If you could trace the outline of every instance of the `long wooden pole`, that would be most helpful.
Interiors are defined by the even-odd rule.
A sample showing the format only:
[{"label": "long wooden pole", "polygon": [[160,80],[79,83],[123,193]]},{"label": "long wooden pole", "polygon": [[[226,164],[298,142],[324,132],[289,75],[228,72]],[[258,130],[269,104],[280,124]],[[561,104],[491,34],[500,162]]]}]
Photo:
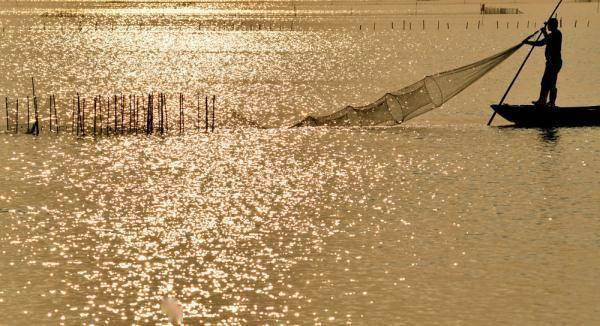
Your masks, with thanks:
[{"label": "long wooden pole", "polygon": [[[533,45],[529,51],[514,77],[500,100],[498,105],[502,105],[508,94],[516,81],[518,77],[525,65],[532,53],[535,47]],[[550,15],[548,20],[552,18],[558,9],[561,4],[562,4],[563,0],[559,0],[559,1]],[[492,122],[496,115],[496,111],[494,111],[487,124],[489,126]],[[539,41],[542,35],[541,31],[535,41]],[[547,22],[543,25],[546,26]],[[535,32],[533,35],[538,32]]]}]

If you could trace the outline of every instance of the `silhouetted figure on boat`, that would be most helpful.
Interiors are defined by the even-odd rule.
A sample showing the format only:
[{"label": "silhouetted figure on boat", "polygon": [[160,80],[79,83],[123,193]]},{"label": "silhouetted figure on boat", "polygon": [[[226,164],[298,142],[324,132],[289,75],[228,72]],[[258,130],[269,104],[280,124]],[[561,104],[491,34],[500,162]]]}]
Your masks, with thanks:
[{"label": "silhouetted figure on boat", "polygon": [[[558,20],[552,17],[541,30],[544,36],[544,39],[537,41],[529,41],[529,39],[524,40],[524,44],[535,46],[546,46],[545,50],[546,64],[544,74],[542,78],[540,95],[538,100],[532,103],[539,107],[545,107],[548,96],[549,95],[548,107],[555,107],[557,95],[557,90],[556,85],[558,74],[562,66],[561,50],[562,40],[562,34],[558,29]],[[550,32],[549,34],[546,30],[546,27]]]}]

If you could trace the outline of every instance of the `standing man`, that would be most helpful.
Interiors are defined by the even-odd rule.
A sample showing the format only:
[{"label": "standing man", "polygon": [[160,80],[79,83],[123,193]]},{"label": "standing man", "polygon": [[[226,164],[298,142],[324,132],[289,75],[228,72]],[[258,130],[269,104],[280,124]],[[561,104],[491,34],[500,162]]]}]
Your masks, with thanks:
[{"label": "standing man", "polygon": [[[542,108],[546,106],[546,100],[549,94],[549,100],[547,104],[549,108],[555,107],[557,95],[557,90],[556,85],[558,74],[562,66],[561,48],[562,42],[562,34],[558,29],[558,20],[555,18],[551,18],[541,30],[544,36],[544,39],[537,41],[530,41],[527,39],[522,43],[534,46],[546,46],[545,50],[546,64],[541,83],[541,89],[539,99],[532,104]],[[546,27],[550,32],[549,34],[546,30]]]}]

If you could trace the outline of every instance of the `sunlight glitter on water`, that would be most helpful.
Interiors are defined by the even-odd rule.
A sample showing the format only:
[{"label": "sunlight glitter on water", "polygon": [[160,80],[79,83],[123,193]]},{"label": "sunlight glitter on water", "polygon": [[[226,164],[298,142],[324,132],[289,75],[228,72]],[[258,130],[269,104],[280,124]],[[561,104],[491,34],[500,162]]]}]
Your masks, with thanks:
[{"label": "sunlight glitter on water", "polygon": [[[593,323],[597,290],[594,271],[598,263],[597,187],[599,135],[596,129],[525,130],[510,128],[486,128],[487,108],[502,92],[520,58],[508,62],[445,107],[399,128],[345,129],[252,129],[237,114],[268,127],[286,127],[307,114],[326,113],[349,104],[363,104],[430,74],[471,62],[515,44],[526,30],[442,31],[356,30],[357,24],[371,25],[372,17],[345,17],[325,28],[274,31],[197,29],[196,21],[174,15],[150,23],[146,14],[103,18],[97,31],[89,24],[79,33],[76,19],[50,20],[44,32],[36,15],[32,30],[25,19],[16,28],[9,18],[0,50],[9,58],[1,61],[0,91],[12,98],[30,94],[29,74],[35,73],[39,94],[56,93],[62,121],[67,121],[73,93],[94,94],[169,92],[169,109],[174,110],[176,92],[185,92],[188,124],[194,126],[195,93],[218,94],[217,133],[205,134],[190,130],[183,135],[153,136],[130,135],[79,139],[70,135],[0,135],[0,280],[0,313],[15,324],[144,324],[169,322],[160,305],[167,297],[182,303],[185,323],[272,324],[348,323],[365,324],[502,324]],[[599,74],[592,55],[572,60],[562,73],[561,101],[571,104],[594,103]],[[598,38],[592,29],[566,29],[569,42],[564,58],[575,58],[575,50],[596,53]],[[524,101],[537,91],[542,55],[533,57],[511,101]],[[456,15],[452,24],[463,23],[468,15]],[[313,17],[314,24],[330,24]]]}]

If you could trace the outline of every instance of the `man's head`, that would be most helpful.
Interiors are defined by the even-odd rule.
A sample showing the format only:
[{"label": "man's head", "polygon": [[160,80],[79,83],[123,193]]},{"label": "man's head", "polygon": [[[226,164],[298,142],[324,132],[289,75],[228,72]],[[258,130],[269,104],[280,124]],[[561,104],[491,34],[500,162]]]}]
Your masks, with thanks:
[{"label": "man's head", "polygon": [[550,18],[547,23],[547,26],[550,31],[556,31],[558,28],[558,20],[555,18]]}]

